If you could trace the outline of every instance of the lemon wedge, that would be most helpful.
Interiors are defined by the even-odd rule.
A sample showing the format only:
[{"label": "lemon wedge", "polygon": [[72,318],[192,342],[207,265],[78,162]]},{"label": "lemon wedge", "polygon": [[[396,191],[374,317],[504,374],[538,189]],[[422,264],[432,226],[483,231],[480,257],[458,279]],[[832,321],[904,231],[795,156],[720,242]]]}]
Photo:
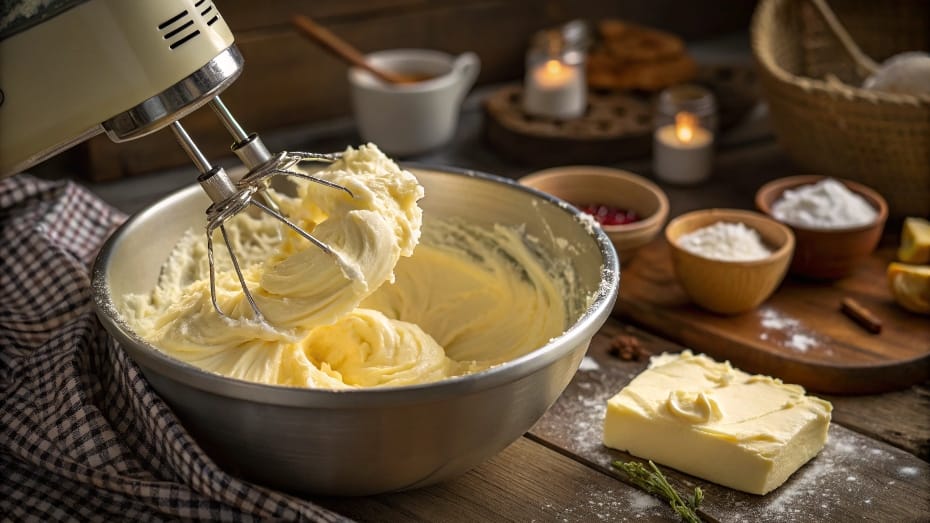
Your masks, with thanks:
[{"label": "lemon wedge", "polygon": [[890,289],[897,303],[906,309],[917,313],[930,314],[930,265],[914,265],[894,262],[888,265],[887,274]]},{"label": "lemon wedge", "polygon": [[910,217],[905,219],[902,231],[901,242],[897,255],[901,262],[921,264],[925,264],[930,263],[930,221],[922,218]]}]

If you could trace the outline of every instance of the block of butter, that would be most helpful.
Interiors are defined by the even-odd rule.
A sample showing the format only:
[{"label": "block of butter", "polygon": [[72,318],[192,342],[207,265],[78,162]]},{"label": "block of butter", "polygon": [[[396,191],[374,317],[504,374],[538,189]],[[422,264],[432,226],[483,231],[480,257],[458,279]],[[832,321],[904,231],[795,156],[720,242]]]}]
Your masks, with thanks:
[{"label": "block of butter", "polygon": [[787,384],[767,376],[749,374],[734,368],[727,362],[719,363],[706,356],[685,351],[680,354],[665,354],[653,357],[650,366],[608,402],[604,428],[604,444],[731,488],[755,494],[765,494],[780,486],[793,473],[822,449],[826,442],[832,407],[829,402],[807,395],[801,386]]}]

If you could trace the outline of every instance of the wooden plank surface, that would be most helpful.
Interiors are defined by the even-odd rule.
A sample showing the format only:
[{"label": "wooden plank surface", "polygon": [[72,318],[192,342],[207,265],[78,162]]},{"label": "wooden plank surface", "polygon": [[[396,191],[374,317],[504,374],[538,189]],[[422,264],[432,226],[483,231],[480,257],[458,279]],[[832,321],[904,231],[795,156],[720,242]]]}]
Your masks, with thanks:
[{"label": "wooden plank surface", "polygon": [[[738,316],[722,316],[707,312],[692,304],[677,282],[666,242],[660,239],[645,247],[624,267],[617,312],[670,338],[722,359],[728,359],[745,370],[773,375],[819,392],[846,394],[872,393],[905,388],[930,378],[930,322],[927,317],[908,312],[896,305],[887,287],[885,269],[893,257],[893,249],[885,246],[863,262],[851,276],[834,282],[819,282],[787,277],[775,294],[755,310]],[[869,333],[840,312],[840,301],[847,296],[856,299],[875,313],[883,322],[883,331],[878,335]]]},{"label": "wooden plank surface", "polygon": [[460,478],[418,490],[361,498],[319,498],[313,500],[339,513],[363,522],[441,521],[446,522],[507,521],[678,521],[673,511],[649,495],[529,439],[521,438],[498,455]]},{"label": "wooden plank surface", "polygon": [[888,443],[911,453],[925,461],[930,461],[930,382],[925,382],[904,390],[869,396],[822,396],[834,404],[834,421],[868,436]]},{"label": "wooden plank surface", "polygon": [[[747,494],[713,484],[666,468],[670,480],[682,490],[700,486],[707,494],[702,515],[711,521],[842,521],[863,519],[878,521],[922,521],[930,514],[930,465],[911,454],[833,423],[825,449],[777,490],[765,496]],[[609,321],[593,341],[588,353],[592,361],[584,365],[561,398],[531,431],[532,437],[609,474],[614,474],[609,462],[616,459],[629,460],[633,456],[602,446],[601,439],[606,401],[647,365],[645,359],[637,362],[622,361],[608,354],[612,338],[617,335],[634,336],[648,353],[682,349],[667,341],[646,335],[640,331],[628,331],[616,323]],[[889,412],[887,423],[895,423],[895,414]]]}]

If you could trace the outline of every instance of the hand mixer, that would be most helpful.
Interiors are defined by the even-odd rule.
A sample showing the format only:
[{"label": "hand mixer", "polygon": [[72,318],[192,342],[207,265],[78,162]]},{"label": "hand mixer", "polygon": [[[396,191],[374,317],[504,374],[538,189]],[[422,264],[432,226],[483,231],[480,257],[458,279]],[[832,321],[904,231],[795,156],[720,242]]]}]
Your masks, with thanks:
[{"label": "hand mixer", "polygon": [[[246,133],[218,96],[241,74],[243,61],[228,27],[211,0],[50,0],[43,2],[5,1],[8,11],[0,14],[0,178],[14,174],[104,131],[113,142],[133,140],[168,126],[201,174],[197,180],[213,202],[206,211],[211,298],[216,313],[225,316],[217,301],[213,233],[219,228],[243,292],[257,320],[264,320],[248,286],[223,224],[251,206],[271,216],[331,255],[350,277],[356,277],[337,253],[282,215],[266,190],[269,177],[280,175],[303,178],[352,194],[347,188],[295,170],[301,162],[333,162],[337,155],[290,152],[270,153],[256,134]],[[236,181],[221,167],[211,164],[178,121],[208,103],[235,140],[232,150],[249,170]]]}]

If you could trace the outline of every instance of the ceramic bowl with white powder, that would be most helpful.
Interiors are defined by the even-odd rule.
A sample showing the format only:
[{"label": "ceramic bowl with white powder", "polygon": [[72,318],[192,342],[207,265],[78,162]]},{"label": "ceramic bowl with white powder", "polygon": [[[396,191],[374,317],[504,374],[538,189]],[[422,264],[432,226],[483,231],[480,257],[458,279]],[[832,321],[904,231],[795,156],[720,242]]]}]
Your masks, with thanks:
[{"label": "ceramic bowl with white powder", "polygon": [[771,206],[772,216],[780,221],[792,225],[815,229],[847,229],[871,224],[878,216],[878,211],[874,208],[861,196],[834,178],[825,178],[815,183],[802,185],[792,189],[786,189]]},{"label": "ceramic bowl with white powder", "polygon": [[709,258],[726,261],[751,261],[763,259],[771,255],[772,251],[763,242],[756,230],[740,222],[732,222],[720,221],[681,236],[678,240],[678,245],[691,253]]},{"label": "ceramic bowl with white powder", "polygon": [[694,303],[708,310],[721,314],[739,314],[753,309],[766,300],[777,288],[786,273],[794,248],[794,236],[788,227],[760,213],[731,209],[707,209],[684,214],[671,221],[664,231],[669,244],[675,273],[681,286]]},{"label": "ceramic bowl with white powder", "polygon": [[795,235],[797,243],[790,270],[793,274],[820,279],[837,279],[850,275],[872,253],[879,242],[888,213],[887,203],[881,195],[864,185],[842,179],[811,175],[782,178],[768,183],[759,189],[755,198],[758,209],[790,227]]}]

